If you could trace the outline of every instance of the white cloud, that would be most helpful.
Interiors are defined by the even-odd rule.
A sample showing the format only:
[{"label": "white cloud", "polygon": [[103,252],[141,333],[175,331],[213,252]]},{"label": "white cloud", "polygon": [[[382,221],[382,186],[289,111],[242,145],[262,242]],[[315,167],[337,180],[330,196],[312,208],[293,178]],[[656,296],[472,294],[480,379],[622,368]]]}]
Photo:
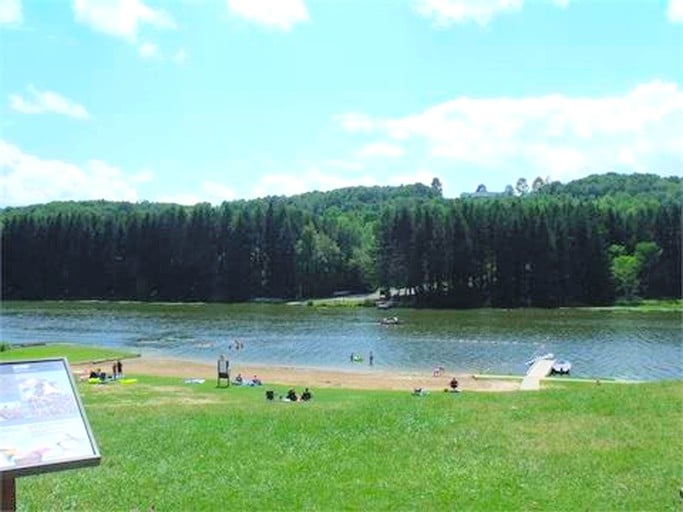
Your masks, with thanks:
[{"label": "white cloud", "polygon": [[182,205],[192,206],[205,201],[205,199],[201,198],[197,195],[190,193],[182,193],[178,194],[163,194],[154,201],[162,203],[170,203]]},{"label": "white cloud", "polygon": [[138,53],[142,59],[166,62],[172,62],[176,64],[181,65],[185,63],[188,57],[187,52],[181,48],[172,54],[164,51],[156,44],[149,42],[143,42],[138,47]]},{"label": "white cloud", "polygon": [[365,167],[363,163],[357,161],[351,160],[347,160],[333,159],[324,161],[323,164],[326,167],[341,169],[349,171],[354,171],[361,170]]},{"label": "white cloud", "polygon": [[11,108],[16,111],[27,114],[32,114],[55,113],[78,119],[89,119],[90,115],[84,107],[52,91],[40,91],[32,86],[28,86],[28,96],[24,97],[18,94],[9,95],[9,103]]},{"label": "white cloud", "polygon": [[230,12],[249,21],[271,27],[286,31],[290,30],[296,23],[309,21],[309,15],[303,0],[227,0],[227,6]]},{"label": "white cloud", "polygon": [[373,131],[375,127],[373,119],[369,116],[365,114],[351,112],[336,115],[333,119],[335,121],[346,130],[352,132],[368,133]]},{"label": "white cloud", "polygon": [[159,54],[159,50],[158,46],[152,43],[146,42],[141,44],[138,48],[139,53],[141,57],[147,59],[157,57]]},{"label": "white cloud", "polygon": [[380,142],[366,145],[359,152],[359,157],[382,157],[395,158],[403,156],[405,152],[402,147],[394,144]]},{"label": "white cloud", "polygon": [[154,174],[150,169],[146,169],[136,174],[131,176],[130,179],[131,183],[139,184],[148,183],[154,180]]},{"label": "white cloud", "polygon": [[263,197],[273,195],[282,195],[289,196],[315,190],[320,191],[326,191],[353,186],[372,186],[378,184],[373,176],[362,176],[356,177],[340,176],[329,173],[324,173],[316,167],[312,167],[307,171],[288,174],[272,174],[263,176],[251,192],[250,197]]},{"label": "white cloud", "polygon": [[22,6],[20,0],[0,0],[0,25],[9,24],[16,24],[21,23],[23,18],[22,11]]},{"label": "white cloud", "polygon": [[[512,12],[523,9],[524,0],[414,0],[414,5],[417,12],[425,17],[432,19],[437,26],[445,27],[455,24],[465,23],[473,21],[481,26],[486,26],[495,15]],[[571,0],[545,0],[560,8],[566,8]]]},{"label": "white cloud", "polygon": [[171,29],[176,28],[176,24],[172,17],[162,9],[155,9],[146,5],[140,0],[73,0],[73,8],[76,21],[89,25],[94,30],[125,39],[130,42],[136,42],[141,25],[148,25],[162,29]]},{"label": "white cloud", "polygon": [[225,201],[230,201],[236,199],[236,194],[234,190],[228,186],[212,181],[203,181],[201,184],[201,188],[203,200],[210,202],[213,204],[219,204]]},{"label": "white cloud", "polygon": [[23,152],[20,148],[0,139],[0,205],[5,206],[15,206],[42,203],[58,200],[79,200],[96,199],[138,201],[138,194],[133,184],[141,178],[149,179],[149,171],[130,178],[119,169],[99,160],[90,160],[83,166],[57,160],[46,160]]},{"label": "white cloud", "polygon": [[388,181],[384,185],[398,186],[403,185],[409,185],[417,183],[421,183],[429,186],[435,176],[435,174],[428,170],[420,169],[413,172],[399,172],[388,177]]},{"label": "white cloud", "polygon": [[667,17],[671,22],[682,23],[683,21],[683,0],[669,0],[667,12]]},{"label": "white cloud", "polygon": [[428,18],[432,18],[437,25],[442,26],[448,26],[454,23],[461,23],[473,21],[482,26],[487,25],[493,16],[502,12],[518,10],[522,8],[523,0],[416,0],[415,5],[416,10],[422,15]]},{"label": "white cloud", "polygon": [[[559,94],[520,98],[476,98],[460,97],[406,117],[390,119],[372,118],[363,114],[353,114],[364,120],[363,125],[372,127],[371,133],[404,142],[423,150],[426,162],[433,168],[439,163],[454,171],[476,168],[494,171],[513,170],[530,175],[549,175],[563,181],[584,175],[589,168],[595,172],[619,171],[638,172],[680,172],[683,167],[683,93],[677,84],[655,80],[638,86],[623,94],[606,97],[571,97]],[[342,116],[335,116],[335,120],[349,132],[358,133],[357,125]]]},{"label": "white cloud", "polygon": [[169,194],[164,194],[157,198],[156,201],[166,203],[172,203],[191,206],[199,203],[206,202],[219,206],[222,202],[235,200],[237,196],[233,189],[223,184],[212,181],[202,181],[197,192],[193,192],[189,191],[181,193]]}]

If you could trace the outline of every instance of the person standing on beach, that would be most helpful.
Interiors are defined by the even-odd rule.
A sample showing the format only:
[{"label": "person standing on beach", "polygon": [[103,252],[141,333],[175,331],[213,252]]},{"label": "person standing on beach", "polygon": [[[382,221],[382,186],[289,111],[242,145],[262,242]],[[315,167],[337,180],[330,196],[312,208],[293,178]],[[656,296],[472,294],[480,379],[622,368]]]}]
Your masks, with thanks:
[{"label": "person standing on beach", "polygon": [[374,360],[374,355],[372,351],[370,351],[369,356],[369,365],[372,366],[373,366]]},{"label": "person standing on beach", "polygon": [[120,360],[117,360],[116,364],[118,377],[120,378],[122,375],[122,364]]}]

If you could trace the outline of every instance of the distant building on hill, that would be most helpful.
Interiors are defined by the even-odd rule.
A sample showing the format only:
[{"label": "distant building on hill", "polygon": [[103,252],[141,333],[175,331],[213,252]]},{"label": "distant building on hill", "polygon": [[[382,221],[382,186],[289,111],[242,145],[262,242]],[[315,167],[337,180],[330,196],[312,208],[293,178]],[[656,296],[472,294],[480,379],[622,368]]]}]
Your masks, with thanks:
[{"label": "distant building on hill", "polygon": [[460,197],[464,199],[467,198],[496,198],[514,195],[514,191],[510,185],[507,186],[504,192],[489,192],[484,184],[480,184],[474,193],[469,193],[465,192],[461,193]]}]

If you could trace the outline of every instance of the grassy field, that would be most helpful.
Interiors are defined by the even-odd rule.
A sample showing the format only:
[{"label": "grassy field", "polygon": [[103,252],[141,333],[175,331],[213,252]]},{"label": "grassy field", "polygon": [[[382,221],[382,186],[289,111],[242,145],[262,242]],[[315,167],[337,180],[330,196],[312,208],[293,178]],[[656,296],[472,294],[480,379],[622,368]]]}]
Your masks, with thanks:
[{"label": "grassy field", "polygon": [[18,510],[159,510],[564,510],[682,510],[679,488],[683,485],[683,382],[670,382],[636,385],[604,385],[569,383],[536,393],[433,393],[419,398],[403,392],[315,389],[312,403],[266,402],[263,390],[287,391],[281,387],[215,389],[214,381],[196,385],[184,384],[181,379],[139,376],[137,384],[78,385],[102,455],[100,467],[18,478],[17,485]]},{"label": "grassy field", "polygon": [[13,347],[8,350],[0,351],[0,361],[18,360],[25,359],[35,359],[67,357],[70,364],[94,362],[120,359],[138,356],[136,354],[119,350],[71,344],[49,344],[45,345],[37,345],[21,347]]}]

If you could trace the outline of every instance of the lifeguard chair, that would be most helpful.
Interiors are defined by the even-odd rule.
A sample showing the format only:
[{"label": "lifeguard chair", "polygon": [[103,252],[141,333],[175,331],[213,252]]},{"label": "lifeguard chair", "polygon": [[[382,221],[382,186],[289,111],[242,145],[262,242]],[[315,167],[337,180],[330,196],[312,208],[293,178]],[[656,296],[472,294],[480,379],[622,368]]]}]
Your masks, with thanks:
[{"label": "lifeguard chair", "polygon": [[225,358],[222,354],[217,361],[217,387],[221,387],[221,382],[224,378],[225,382],[225,387],[229,387],[230,385],[229,364],[229,360]]}]

